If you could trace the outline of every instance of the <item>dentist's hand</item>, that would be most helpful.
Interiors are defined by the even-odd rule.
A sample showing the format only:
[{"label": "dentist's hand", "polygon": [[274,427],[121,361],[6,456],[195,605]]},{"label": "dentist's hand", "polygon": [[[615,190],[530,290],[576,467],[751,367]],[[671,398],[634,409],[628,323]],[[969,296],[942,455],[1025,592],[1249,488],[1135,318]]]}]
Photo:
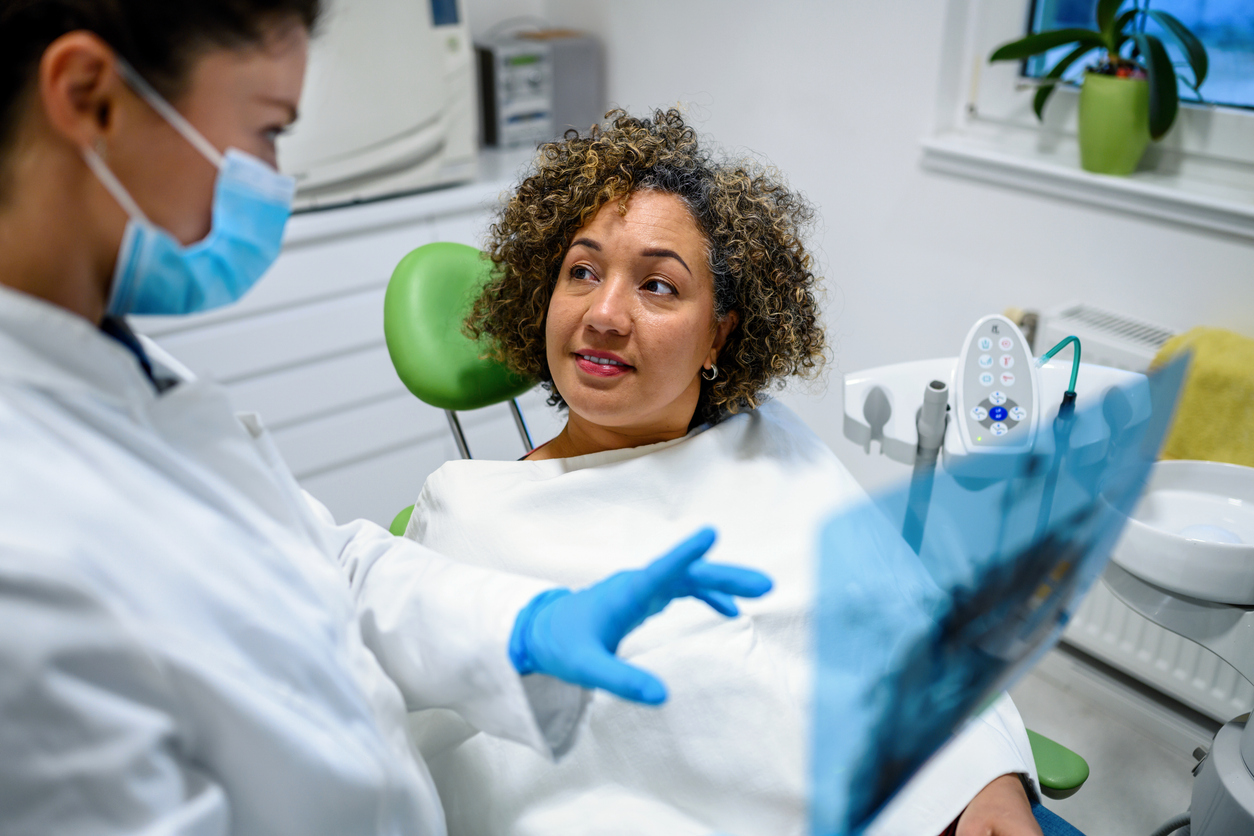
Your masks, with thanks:
[{"label": "dentist's hand", "polygon": [[660,680],[648,673],[623,662],[614,655],[621,640],[649,617],[658,613],[675,598],[689,596],[703,600],[722,615],[733,616],[739,614],[733,597],[759,597],[770,590],[772,583],[766,575],[749,569],[707,562],[701,558],[716,540],[713,529],[703,529],[643,569],[622,571],[580,591],[550,590],[536,597],[521,611],[516,621],[510,645],[510,657],[520,674],[541,672],[587,688],[600,688],[629,700],[655,705],[666,701],[666,688]]}]

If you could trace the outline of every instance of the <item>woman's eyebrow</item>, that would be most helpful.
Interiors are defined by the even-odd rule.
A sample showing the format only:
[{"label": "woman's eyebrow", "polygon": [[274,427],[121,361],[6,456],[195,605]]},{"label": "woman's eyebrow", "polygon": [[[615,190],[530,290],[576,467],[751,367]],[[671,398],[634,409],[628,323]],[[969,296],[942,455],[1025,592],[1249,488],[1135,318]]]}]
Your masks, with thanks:
[{"label": "woman's eyebrow", "polygon": [[671,258],[678,261],[691,275],[692,271],[681,256],[672,250],[656,248],[654,249],[647,249],[642,252],[642,256],[647,257],[662,257]]},{"label": "woman's eyebrow", "polygon": [[295,124],[299,117],[299,113],[296,106],[286,99],[262,94],[257,94],[256,99],[262,104],[283,109],[287,114],[287,125]]},{"label": "woman's eyebrow", "polygon": [[[651,248],[644,250],[641,254],[643,257],[652,258],[662,257],[667,258],[671,258],[679,262],[692,275],[692,270],[680,255],[673,250],[662,248]],[[573,241],[571,246],[583,246],[599,252],[603,249],[600,244],[592,239],[584,238],[580,238]]]}]

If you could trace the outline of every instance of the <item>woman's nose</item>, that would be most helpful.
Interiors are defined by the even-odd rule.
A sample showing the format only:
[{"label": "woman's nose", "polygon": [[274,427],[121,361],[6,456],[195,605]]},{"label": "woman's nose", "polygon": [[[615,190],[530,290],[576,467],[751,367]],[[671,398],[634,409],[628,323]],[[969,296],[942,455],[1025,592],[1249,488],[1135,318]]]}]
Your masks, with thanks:
[{"label": "woman's nose", "polygon": [[631,289],[626,282],[617,282],[610,280],[602,283],[593,293],[585,317],[585,323],[599,332],[625,335],[631,331]]}]

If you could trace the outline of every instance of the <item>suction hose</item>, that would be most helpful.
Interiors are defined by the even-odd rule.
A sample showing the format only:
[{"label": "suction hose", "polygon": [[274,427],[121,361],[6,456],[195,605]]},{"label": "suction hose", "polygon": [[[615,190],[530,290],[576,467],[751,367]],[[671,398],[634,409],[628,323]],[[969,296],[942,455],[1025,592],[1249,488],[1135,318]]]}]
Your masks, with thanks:
[{"label": "suction hose", "polygon": [[917,554],[920,549],[930,501],[934,472],[946,430],[949,389],[948,384],[939,380],[933,380],[925,387],[923,404],[916,418],[918,437],[914,465],[903,526],[903,538]]},{"label": "suction hose", "polygon": [[1189,813],[1185,813],[1174,817],[1155,830],[1151,836],[1168,836],[1173,833],[1177,836],[1190,836],[1190,826],[1191,818]]}]

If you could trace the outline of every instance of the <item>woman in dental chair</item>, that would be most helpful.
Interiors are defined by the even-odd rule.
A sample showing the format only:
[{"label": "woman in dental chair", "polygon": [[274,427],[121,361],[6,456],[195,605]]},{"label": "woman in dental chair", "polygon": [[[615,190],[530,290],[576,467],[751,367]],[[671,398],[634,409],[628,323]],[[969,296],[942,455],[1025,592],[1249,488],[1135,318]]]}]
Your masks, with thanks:
[{"label": "woman in dental chair", "polygon": [[[667,545],[696,526],[713,523],[721,533],[718,559],[763,566],[777,582],[769,597],[743,603],[741,619],[721,620],[694,602],[677,602],[622,643],[621,656],[677,684],[665,707],[648,709],[592,694],[580,745],[555,765],[520,746],[475,734],[445,711],[412,715],[411,729],[437,782],[452,834],[798,834],[806,831],[814,537],[819,521],[836,507],[864,496],[847,469],[794,414],[766,394],[790,376],[814,377],[825,354],[812,261],[801,240],[813,211],[772,172],[753,164],[715,160],[674,110],[642,119],[615,112],[605,127],[546,145],[492,228],[488,250],[496,271],[467,324],[471,333],[489,338],[502,362],[544,383],[568,420],[560,434],[519,462],[451,461],[427,479],[406,534],[453,558],[579,587]],[[935,836],[954,826],[958,834],[1040,834],[1028,802],[1036,780],[1025,729],[1009,697],[1003,697],[926,766],[878,818],[869,832],[878,836]]]}]

